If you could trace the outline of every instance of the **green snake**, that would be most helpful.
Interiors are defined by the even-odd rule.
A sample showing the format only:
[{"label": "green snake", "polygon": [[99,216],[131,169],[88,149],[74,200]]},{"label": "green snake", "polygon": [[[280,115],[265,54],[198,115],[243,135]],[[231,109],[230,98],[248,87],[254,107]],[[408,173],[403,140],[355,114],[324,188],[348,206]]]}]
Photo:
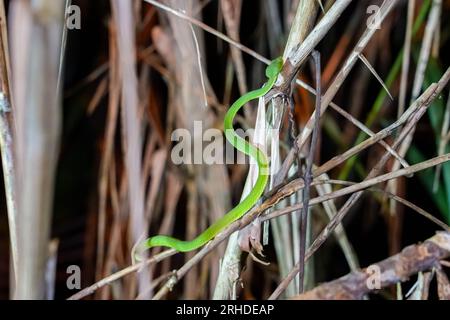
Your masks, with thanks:
[{"label": "green snake", "polygon": [[266,186],[268,179],[268,169],[269,163],[266,154],[259,148],[249,143],[235,132],[233,126],[233,121],[238,111],[247,103],[252,100],[257,99],[267,94],[272,88],[282,68],[283,60],[279,57],[271,62],[265,72],[268,79],[262,88],[247,93],[234,102],[226,114],[224,120],[224,129],[227,140],[238,150],[251,157],[257,162],[258,168],[258,176],[255,185],[249,194],[236,206],[194,239],[190,241],[184,241],[169,236],[159,235],[149,238],[138,245],[139,251],[159,246],[172,248],[180,252],[188,252],[196,249],[204,245],[211,240],[226,227],[243,216],[246,212],[250,210],[262,195]]}]

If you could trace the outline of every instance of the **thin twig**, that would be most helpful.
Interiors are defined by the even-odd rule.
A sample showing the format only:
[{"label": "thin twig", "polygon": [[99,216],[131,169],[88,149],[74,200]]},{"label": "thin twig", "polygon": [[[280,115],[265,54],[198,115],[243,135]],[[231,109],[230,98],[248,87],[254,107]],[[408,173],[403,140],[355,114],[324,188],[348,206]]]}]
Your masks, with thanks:
[{"label": "thin twig", "polygon": [[[67,38],[68,29],[66,23],[63,23],[63,28],[61,40],[61,49],[59,65],[58,76],[57,90],[59,91],[60,90],[61,82],[63,74],[64,66],[65,54],[66,50]],[[72,2],[72,0],[65,0],[65,19],[67,19],[67,15],[69,11],[69,7],[71,6]]]},{"label": "thin twig", "polygon": [[303,207],[301,211],[300,230],[300,270],[299,275],[300,281],[299,288],[299,292],[302,293],[304,289],[304,277],[305,261],[306,239],[309,209],[308,207],[310,196],[310,186],[313,179],[313,175],[312,171],[315,153],[317,145],[318,137],[320,126],[320,122],[321,90],[321,72],[320,55],[318,51],[313,51],[312,55],[315,74],[316,86],[316,93],[315,118],[314,125],[309,153],[306,162],[306,168],[304,176],[305,185],[303,189],[303,195],[302,199],[303,203]]},{"label": "thin twig", "polygon": [[[385,190],[381,188],[375,187],[371,187],[366,190],[381,193],[394,200],[415,211],[429,220],[441,228],[446,231],[450,231],[450,227],[444,222],[440,220],[428,212],[407,200],[403,198]],[[331,179],[326,179],[322,180],[314,180],[312,185],[318,186],[324,184],[332,184],[336,185],[347,186],[356,185],[356,182],[346,181]],[[262,220],[272,218],[266,214]]]},{"label": "thin twig", "polygon": [[252,56],[258,60],[268,64],[270,63],[270,60],[266,58],[245,46],[229,37],[198,20],[191,17],[187,15],[182,12],[165,5],[160,2],[153,0],[143,0],[152,5],[170,13],[178,17],[187,21],[196,26],[201,28],[205,31],[212,34],[234,46],[244,52]]},{"label": "thin twig", "polygon": [[403,114],[406,103],[407,86],[408,82],[408,78],[410,63],[411,47],[412,33],[414,18],[414,14],[415,4],[416,0],[409,0],[408,3],[408,11],[407,18],[406,33],[404,43],[403,61],[401,78],[400,83],[399,101],[398,114],[397,118]]},{"label": "thin twig", "polygon": [[[445,138],[446,133],[449,131],[450,125],[450,97],[449,95],[444,115],[444,117],[441,130],[441,135],[439,143],[438,151],[438,155],[441,155],[445,153],[445,150],[447,146],[448,142]],[[442,168],[442,166],[437,166],[436,169],[433,186],[433,192],[437,192],[439,185],[440,176]]]},{"label": "thin twig", "polygon": [[360,53],[358,56],[359,58],[365,65],[374,76],[381,85],[391,99],[391,100],[395,100],[394,99],[388,88],[382,79],[378,74],[374,68],[363,54],[364,53]]},{"label": "thin twig", "polygon": [[189,25],[192,33],[195,45],[197,56],[198,67],[199,69],[200,80],[202,88],[203,95],[204,101],[204,106],[207,107],[208,103],[206,89],[203,73],[202,61],[201,57],[201,53],[197,37],[195,31],[192,26],[193,25]]},{"label": "thin twig", "polygon": [[104,278],[90,286],[80,291],[68,298],[68,300],[78,300],[82,299],[87,296],[92,294],[99,289],[123,277],[132,273],[137,272],[141,270],[145,267],[152,265],[161,261],[175,254],[176,250],[171,249],[160,253],[144,261],[134,265],[132,265],[117,272],[109,276]]}]

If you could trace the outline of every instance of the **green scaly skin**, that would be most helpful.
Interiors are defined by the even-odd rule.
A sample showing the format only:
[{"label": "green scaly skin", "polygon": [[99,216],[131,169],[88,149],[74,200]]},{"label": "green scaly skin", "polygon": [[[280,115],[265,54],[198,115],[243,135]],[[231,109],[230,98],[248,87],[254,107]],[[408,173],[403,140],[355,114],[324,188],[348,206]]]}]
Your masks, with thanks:
[{"label": "green scaly skin", "polygon": [[263,193],[268,181],[269,162],[265,153],[236,134],[233,127],[233,120],[239,110],[247,103],[252,100],[257,99],[267,94],[272,88],[282,68],[283,60],[279,57],[271,62],[271,63],[266,69],[266,75],[269,79],[262,88],[247,93],[234,102],[225,116],[224,121],[224,125],[225,135],[227,139],[236,149],[253,158],[258,163],[258,177],[254,187],[248,195],[235,207],[194,239],[190,241],[184,241],[169,236],[159,235],[149,238],[140,244],[138,251],[160,246],[172,248],[180,252],[188,252],[199,248],[211,240],[219,233],[233,222],[239,219],[254,206]]}]

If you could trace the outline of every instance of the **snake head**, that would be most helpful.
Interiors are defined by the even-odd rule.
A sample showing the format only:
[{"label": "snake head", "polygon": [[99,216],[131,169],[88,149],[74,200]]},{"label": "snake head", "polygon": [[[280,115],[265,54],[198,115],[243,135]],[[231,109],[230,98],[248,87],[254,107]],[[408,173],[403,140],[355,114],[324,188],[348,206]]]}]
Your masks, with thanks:
[{"label": "snake head", "polygon": [[280,72],[282,68],[283,64],[283,59],[282,57],[278,57],[272,61],[266,69],[266,77],[271,78],[276,77]]}]

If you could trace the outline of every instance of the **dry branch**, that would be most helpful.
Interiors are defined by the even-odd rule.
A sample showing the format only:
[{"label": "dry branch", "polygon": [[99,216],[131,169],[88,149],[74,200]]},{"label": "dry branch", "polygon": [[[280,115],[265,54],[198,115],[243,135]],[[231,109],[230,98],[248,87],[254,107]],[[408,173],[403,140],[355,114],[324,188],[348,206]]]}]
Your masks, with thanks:
[{"label": "dry branch", "polygon": [[364,295],[376,290],[390,286],[394,284],[408,280],[412,275],[429,270],[438,265],[440,260],[450,258],[450,233],[446,232],[439,232],[436,235],[420,244],[408,246],[399,253],[364,269],[352,272],[336,280],[322,284],[311,290],[295,297],[295,299],[302,300],[337,300],[362,299]]}]

